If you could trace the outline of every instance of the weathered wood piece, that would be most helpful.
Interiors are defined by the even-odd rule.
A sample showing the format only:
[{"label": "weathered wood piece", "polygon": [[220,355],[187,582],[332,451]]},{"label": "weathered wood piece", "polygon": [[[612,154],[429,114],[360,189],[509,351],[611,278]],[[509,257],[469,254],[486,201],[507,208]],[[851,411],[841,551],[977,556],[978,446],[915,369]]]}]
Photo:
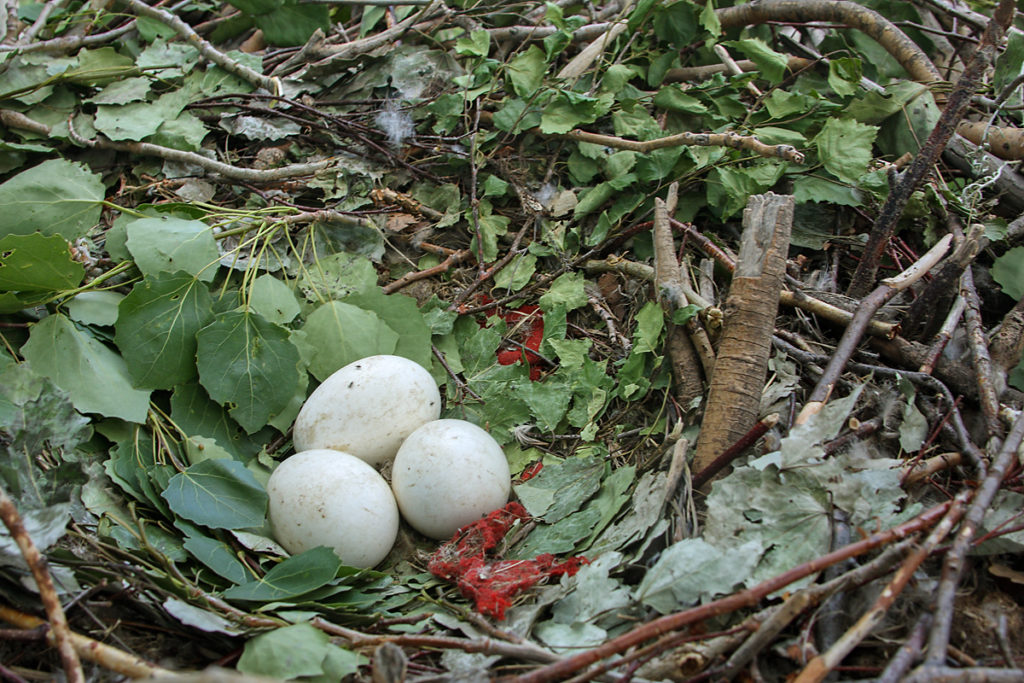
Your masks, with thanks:
[{"label": "weathered wood piece", "polygon": [[743,218],[744,231],[737,265],[724,308],[723,328],[705,414],[697,443],[693,469],[699,472],[752,428],[757,420],[782,285],[794,213],[794,197],[768,193],[750,197]]}]

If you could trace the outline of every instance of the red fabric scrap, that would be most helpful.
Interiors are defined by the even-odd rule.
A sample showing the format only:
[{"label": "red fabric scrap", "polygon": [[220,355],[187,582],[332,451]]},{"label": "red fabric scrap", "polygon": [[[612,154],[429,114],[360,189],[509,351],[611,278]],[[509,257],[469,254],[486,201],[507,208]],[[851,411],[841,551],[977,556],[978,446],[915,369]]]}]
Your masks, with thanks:
[{"label": "red fabric scrap", "polygon": [[530,517],[522,505],[512,502],[480,520],[460,529],[449,542],[441,546],[431,558],[427,568],[436,576],[456,583],[462,595],[474,601],[479,612],[501,620],[516,594],[551,576],[574,575],[587,560],[583,557],[575,557],[559,563],[552,554],[543,554],[533,559],[523,560],[488,560],[486,554],[501,542],[510,528],[518,521],[524,521]]},{"label": "red fabric scrap", "polygon": [[[530,379],[536,381],[540,379],[543,360],[537,353],[543,340],[544,330],[543,312],[537,305],[523,305],[516,309],[497,308],[495,312],[514,332],[513,341],[518,342],[515,347],[496,351],[498,364],[505,365],[526,362],[529,367]],[[490,298],[484,295],[479,298],[483,304],[492,302]]]},{"label": "red fabric scrap", "polygon": [[538,475],[543,468],[543,461],[538,461],[526,467],[520,475],[519,480],[521,482],[527,481]]}]

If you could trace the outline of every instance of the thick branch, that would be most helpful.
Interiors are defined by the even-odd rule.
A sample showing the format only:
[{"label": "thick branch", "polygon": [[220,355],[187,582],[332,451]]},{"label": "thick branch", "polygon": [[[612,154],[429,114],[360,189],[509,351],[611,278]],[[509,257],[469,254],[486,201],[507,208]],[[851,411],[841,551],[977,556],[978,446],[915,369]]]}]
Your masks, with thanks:
[{"label": "thick branch", "polygon": [[725,315],[715,372],[712,377],[707,407],[697,443],[694,464],[695,471],[702,471],[756,424],[769,356],[788,250],[794,207],[793,197],[768,193],[751,197],[743,216],[744,232],[737,266],[723,311]]},{"label": "thick branch", "polygon": [[777,21],[806,22],[819,21],[842,23],[862,31],[875,40],[891,54],[915,80],[922,82],[941,81],[942,77],[924,52],[894,24],[880,14],[859,4],[844,0],[819,2],[803,0],[754,0],[753,2],[717,10],[716,14],[723,28],[728,28]]}]

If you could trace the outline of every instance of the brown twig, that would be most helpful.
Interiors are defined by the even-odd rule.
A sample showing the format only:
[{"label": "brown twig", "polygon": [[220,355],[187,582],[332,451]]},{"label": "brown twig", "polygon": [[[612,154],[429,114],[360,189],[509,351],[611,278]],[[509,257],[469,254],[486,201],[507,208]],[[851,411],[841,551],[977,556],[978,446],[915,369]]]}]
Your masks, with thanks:
[{"label": "brown twig", "polygon": [[[150,663],[138,657],[104,643],[74,632],[70,632],[70,640],[75,650],[81,658],[94,663],[112,672],[134,679],[158,679],[164,681],[201,681],[209,683],[210,678],[191,678],[202,674],[175,672]],[[35,617],[18,611],[0,603],[0,619],[23,629],[39,629],[47,623]]]},{"label": "brown twig", "polygon": [[414,271],[407,273],[394,281],[382,287],[383,293],[390,294],[400,290],[416,281],[442,274],[447,272],[454,266],[473,256],[469,249],[463,249],[450,254],[442,262],[435,266],[418,271]]},{"label": "brown twig", "polygon": [[896,573],[868,611],[826,652],[813,658],[795,679],[795,683],[819,683],[877,626],[923,562],[952,530],[963,514],[965,506],[970,497],[970,490],[964,490],[955,497],[946,515],[931,531],[924,541],[906,558]]},{"label": "brown twig", "polygon": [[774,427],[779,421],[779,413],[773,413],[756,422],[752,428],[707,465],[704,469],[698,472],[693,478],[692,487],[695,490],[699,489],[749,448],[768,431]]},{"label": "brown twig", "polygon": [[777,21],[804,22],[819,21],[841,23],[862,31],[882,45],[907,71],[916,80],[924,83],[942,80],[941,76],[925,53],[905,34],[881,14],[859,4],[845,0],[822,2],[808,2],[801,0],[760,0],[758,1],[715,10],[722,27],[727,28]]},{"label": "brown twig", "polygon": [[1001,0],[973,57],[956,83],[940,116],[927,140],[900,180],[891,190],[871,230],[860,262],[853,276],[847,294],[856,298],[864,296],[872,289],[881,258],[897,223],[913,193],[925,179],[955,131],[956,126],[967,111],[972,95],[976,92],[1002,38],[1014,15],[1015,3],[1011,0]]},{"label": "brown twig", "polygon": [[[724,64],[710,64],[699,66],[675,68],[667,70],[662,80],[663,83],[699,81],[705,80],[718,73],[723,73],[729,71],[729,67]],[[815,62],[812,60],[789,55],[787,63],[787,70],[794,72],[811,67]],[[757,71],[759,67],[751,60],[739,60],[734,63],[743,72]]]},{"label": "brown twig", "polygon": [[[655,198],[655,203],[653,231],[655,258],[655,280],[658,296],[667,312],[680,309],[695,301],[691,298],[694,292],[688,281],[688,275],[681,272],[680,265],[675,256],[675,248],[668,220],[669,212],[667,203],[659,198]],[[715,354],[705,330],[695,319],[691,318],[686,325],[686,330],[695,354],[706,377],[711,378],[715,365]],[[685,368],[685,371],[700,376],[699,368]],[[687,403],[693,396],[679,398],[682,403]],[[673,184],[669,189],[670,198],[677,186]],[[683,359],[673,358],[674,365]]]},{"label": "brown twig", "polygon": [[40,598],[48,618],[52,640],[58,650],[65,674],[71,683],[84,683],[84,676],[79,659],[72,642],[70,629],[49,571],[47,561],[29,535],[14,503],[8,495],[4,487],[0,484],[0,517],[19,549],[38,587]]},{"label": "brown twig", "polygon": [[607,641],[598,647],[569,657],[516,678],[517,683],[545,683],[564,679],[569,675],[606,658],[623,652],[645,641],[698,622],[758,604],[762,599],[800,579],[820,571],[832,565],[909,536],[934,525],[943,517],[951,504],[947,501],[923,512],[911,520],[886,531],[877,532],[855,543],[800,565],[767,580],[753,587],[693,608],[660,617]]},{"label": "brown twig", "polygon": [[842,371],[858,344],[868,323],[876,310],[897,294],[912,285],[938,262],[949,248],[952,236],[947,234],[917,261],[899,275],[888,279],[861,301],[853,318],[840,340],[830,362],[818,383],[812,391],[796,420],[797,424],[804,423],[813,415],[818,413],[828,399]]},{"label": "brown twig", "polygon": [[151,18],[172,28],[190,44],[196,47],[203,57],[228,72],[256,86],[275,94],[280,94],[280,84],[277,79],[265,76],[229,57],[199,35],[185,22],[176,16],[160,8],[147,5],[140,0],[124,0],[135,14]]},{"label": "brown twig", "polygon": [[972,271],[968,269],[961,275],[961,295],[967,304],[964,315],[965,326],[968,334],[968,340],[972,355],[973,365],[977,381],[981,408],[985,419],[987,433],[989,438],[999,438],[1004,431],[999,419],[999,401],[992,371],[992,363],[989,355],[987,338],[981,317],[981,305],[974,283]]},{"label": "brown twig", "polygon": [[928,612],[924,612],[917,621],[910,635],[892,658],[875,683],[898,683],[913,664],[919,657],[929,628],[932,622],[932,615]]},{"label": "brown twig", "polygon": [[945,319],[939,329],[928,351],[928,355],[925,362],[921,364],[919,371],[928,374],[932,374],[943,351],[952,337],[954,332],[958,325],[966,307],[966,301],[959,294],[954,301]]},{"label": "brown twig", "polygon": [[908,539],[887,548],[875,558],[864,564],[855,567],[824,583],[809,586],[791,595],[781,606],[769,608],[766,612],[770,615],[752,635],[731,655],[729,659],[716,673],[721,673],[723,679],[731,680],[739,673],[740,669],[750,662],[756,654],[772,643],[776,636],[807,608],[820,603],[828,598],[857,586],[865,585],[888,573],[911,546],[912,541]]},{"label": "brown twig", "polygon": [[699,133],[687,132],[646,141],[629,140],[619,137],[576,130],[561,134],[545,134],[533,129],[533,131],[545,137],[574,140],[620,149],[645,153],[659,149],[681,146],[718,146],[751,151],[760,156],[772,158],[779,158],[799,164],[804,163],[804,155],[791,145],[769,145],[760,141],[756,136],[744,136],[734,132],[720,133]]},{"label": "brown twig", "polygon": [[1018,669],[1003,669],[987,667],[974,667],[962,669],[940,666],[926,666],[918,669],[902,679],[902,683],[1020,683],[1024,678],[1024,670]]},{"label": "brown twig", "polygon": [[209,172],[219,174],[226,178],[254,183],[267,182],[312,175],[338,163],[337,158],[303,164],[296,164],[270,169],[257,169],[239,168],[195,153],[146,142],[120,142],[104,139],[96,139],[90,140],[82,137],[74,130],[73,121],[68,117],[69,137],[76,143],[92,149],[104,149],[127,152],[144,156],[152,156],[171,161],[198,166]]},{"label": "brown twig", "polygon": [[918,483],[939,472],[947,470],[963,463],[962,453],[955,452],[942,453],[916,463],[906,469],[901,485],[906,487]]},{"label": "brown twig", "polygon": [[485,637],[471,639],[454,637],[414,635],[371,635],[332,623],[318,617],[311,621],[312,625],[330,635],[342,638],[355,648],[375,647],[386,642],[400,646],[420,648],[454,649],[472,653],[496,654],[507,657],[545,663],[558,661],[557,655],[539,646],[529,642],[516,643]]},{"label": "brown twig", "polygon": [[948,647],[953,618],[953,607],[957,588],[963,570],[964,560],[972,540],[1001,484],[1007,470],[1016,459],[1016,454],[1024,435],[1024,413],[1016,419],[978,490],[953,543],[944,560],[941,580],[936,593],[935,622],[930,633],[926,666],[935,667],[944,663]]}]

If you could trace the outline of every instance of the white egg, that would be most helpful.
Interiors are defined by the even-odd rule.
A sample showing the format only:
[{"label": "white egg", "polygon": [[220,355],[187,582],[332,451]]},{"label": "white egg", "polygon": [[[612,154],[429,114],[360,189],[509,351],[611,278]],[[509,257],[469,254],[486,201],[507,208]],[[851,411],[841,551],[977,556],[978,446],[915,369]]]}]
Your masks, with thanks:
[{"label": "white egg", "polygon": [[298,453],[284,461],[274,470],[267,484],[269,499],[269,518],[273,534],[278,543],[291,553],[297,554],[318,546],[330,546],[346,565],[362,568],[373,567],[386,557],[397,538],[399,515],[394,497],[386,481],[372,466],[350,454],[326,449],[318,449]]},{"label": "white egg", "polygon": [[439,417],[441,406],[440,394],[436,383],[426,369],[409,359],[391,355],[379,355],[365,358],[345,366],[328,377],[308,398],[299,412],[293,427],[293,441],[296,451],[326,448],[347,452],[375,466],[382,464],[392,459],[404,439],[418,427]]},{"label": "white egg", "polygon": [[463,420],[445,419],[426,423],[408,436],[399,450],[392,469],[392,487],[402,515],[410,525],[423,534],[434,539],[448,539],[460,528],[505,505],[509,497],[511,482],[509,466],[501,448],[495,440],[481,428]]}]

